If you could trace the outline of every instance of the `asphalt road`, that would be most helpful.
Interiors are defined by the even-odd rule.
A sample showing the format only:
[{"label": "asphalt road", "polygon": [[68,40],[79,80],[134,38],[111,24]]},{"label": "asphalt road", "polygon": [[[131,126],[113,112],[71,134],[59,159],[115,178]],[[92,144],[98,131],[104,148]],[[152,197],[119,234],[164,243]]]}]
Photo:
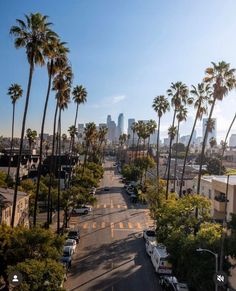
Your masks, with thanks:
[{"label": "asphalt road", "polygon": [[72,261],[72,267],[65,285],[66,290],[71,291],[82,290],[130,291],[154,291],[162,290],[158,283],[158,279],[155,273],[150,260],[145,251],[145,245],[142,236],[142,230],[154,224],[149,217],[148,210],[141,205],[132,205],[129,201],[129,197],[122,189],[123,185],[120,181],[120,177],[113,165],[112,161],[105,162],[105,172],[103,180],[101,182],[101,190],[105,185],[111,189],[107,192],[102,191],[104,190],[97,191],[96,196],[98,201],[91,213],[85,216],[71,217],[70,226],[80,227],[81,233],[81,240]]}]

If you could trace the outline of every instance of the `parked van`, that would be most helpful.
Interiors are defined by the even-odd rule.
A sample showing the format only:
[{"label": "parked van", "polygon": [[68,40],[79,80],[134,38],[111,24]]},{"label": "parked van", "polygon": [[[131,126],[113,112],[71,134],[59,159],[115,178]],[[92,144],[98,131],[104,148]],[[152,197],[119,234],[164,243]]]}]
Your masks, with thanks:
[{"label": "parked van", "polygon": [[169,262],[169,254],[168,254],[165,246],[160,244],[153,248],[153,250],[151,256],[151,260],[155,270],[158,274],[171,274],[172,272],[172,266]]}]

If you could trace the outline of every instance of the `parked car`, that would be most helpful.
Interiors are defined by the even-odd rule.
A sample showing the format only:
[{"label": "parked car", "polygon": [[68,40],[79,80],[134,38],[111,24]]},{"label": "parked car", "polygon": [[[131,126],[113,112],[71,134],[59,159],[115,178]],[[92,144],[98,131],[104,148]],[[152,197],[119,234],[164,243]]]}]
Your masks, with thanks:
[{"label": "parked car", "polygon": [[167,275],[172,273],[172,266],[170,262],[169,261],[169,254],[168,254],[165,246],[163,245],[158,244],[155,248],[154,246],[151,256],[151,261],[155,270],[158,274],[163,274]]},{"label": "parked car", "polygon": [[104,191],[109,191],[109,187],[105,186],[107,187],[104,187]]},{"label": "parked car", "polygon": [[145,244],[146,252],[150,257],[153,251],[153,248],[157,246],[157,244],[156,240],[152,241],[154,240],[146,240]]},{"label": "parked car", "polygon": [[155,241],[156,239],[156,234],[155,230],[151,229],[144,229],[143,232],[143,237],[145,241],[150,240]]},{"label": "parked car", "polygon": [[64,244],[64,246],[67,246],[71,248],[72,250],[72,254],[75,253],[76,249],[76,244],[77,244],[75,239],[67,239]]},{"label": "parked car", "polygon": [[87,214],[92,211],[92,208],[89,206],[83,205],[85,206],[83,206],[76,208],[73,209],[73,213],[80,214]]},{"label": "parked car", "polygon": [[63,255],[60,260],[61,263],[63,263],[67,264],[68,268],[70,268],[72,263],[72,251],[71,247],[65,246],[63,248]]},{"label": "parked car", "polygon": [[68,239],[72,239],[76,241],[78,243],[79,243],[80,237],[80,231],[78,230],[70,230],[68,233],[67,237]]},{"label": "parked car", "polygon": [[136,195],[133,193],[130,195],[130,202],[133,203],[137,203],[138,199]]},{"label": "parked car", "polygon": [[159,281],[162,288],[162,289],[170,291],[189,291],[188,285],[185,283],[179,283],[176,277],[172,276],[160,276],[160,277]]}]

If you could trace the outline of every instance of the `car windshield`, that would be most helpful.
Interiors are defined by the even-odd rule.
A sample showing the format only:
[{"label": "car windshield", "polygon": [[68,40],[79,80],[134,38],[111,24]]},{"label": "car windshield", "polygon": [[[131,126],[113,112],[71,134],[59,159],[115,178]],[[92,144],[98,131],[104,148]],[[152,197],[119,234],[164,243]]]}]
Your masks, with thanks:
[{"label": "car windshield", "polygon": [[147,236],[155,237],[155,231],[150,230],[146,232]]},{"label": "car windshield", "polygon": [[77,236],[79,234],[75,231],[72,231],[68,233],[68,236]]},{"label": "car windshield", "polygon": [[71,256],[70,255],[69,251],[64,251],[63,254],[64,258],[65,257]]},{"label": "car windshield", "polygon": [[73,242],[65,242],[64,246],[73,246]]}]

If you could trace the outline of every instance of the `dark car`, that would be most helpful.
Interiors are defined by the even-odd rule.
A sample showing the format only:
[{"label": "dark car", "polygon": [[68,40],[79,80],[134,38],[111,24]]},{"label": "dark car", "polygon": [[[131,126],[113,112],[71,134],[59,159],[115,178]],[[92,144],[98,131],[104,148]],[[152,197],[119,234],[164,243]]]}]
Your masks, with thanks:
[{"label": "dark car", "polygon": [[60,262],[66,265],[68,269],[71,267],[72,259],[72,249],[69,247],[65,246],[63,249],[63,256],[60,258]]},{"label": "dark car", "polygon": [[107,187],[104,187],[104,191],[109,191],[109,187],[105,186]]},{"label": "dark car", "polygon": [[69,231],[69,232],[67,236],[68,239],[72,239],[76,240],[77,243],[79,243],[80,237],[80,231],[78,230],[72,230],[74,231]]}]

